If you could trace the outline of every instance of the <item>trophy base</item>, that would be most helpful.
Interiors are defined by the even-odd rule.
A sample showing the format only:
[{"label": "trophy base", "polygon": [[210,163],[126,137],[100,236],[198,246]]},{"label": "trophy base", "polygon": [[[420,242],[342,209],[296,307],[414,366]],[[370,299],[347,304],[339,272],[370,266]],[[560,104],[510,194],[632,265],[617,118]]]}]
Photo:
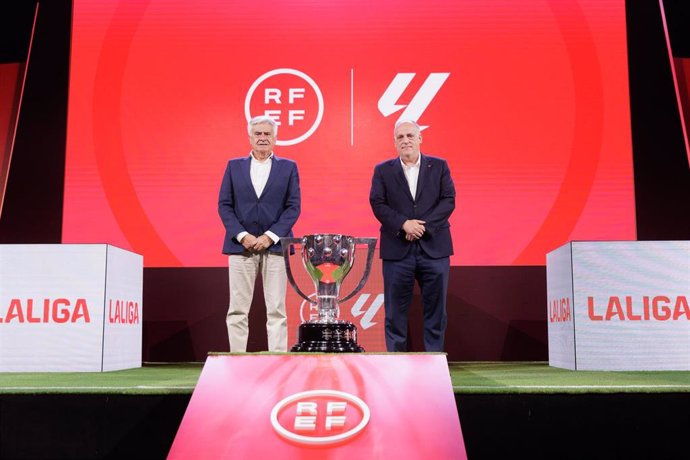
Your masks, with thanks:
[{"label": "trophy base", "polygon": [[355,353],[364,352],[363,348],[357,344],[356,340],[357,334],[357,330],[355,325],[349,322],[338,320],[340,321],[323,323],[319,322],[304,322],[299,326],[298,335],[298,343],[291,348],[291,352],[314,352],[337,353]]}]

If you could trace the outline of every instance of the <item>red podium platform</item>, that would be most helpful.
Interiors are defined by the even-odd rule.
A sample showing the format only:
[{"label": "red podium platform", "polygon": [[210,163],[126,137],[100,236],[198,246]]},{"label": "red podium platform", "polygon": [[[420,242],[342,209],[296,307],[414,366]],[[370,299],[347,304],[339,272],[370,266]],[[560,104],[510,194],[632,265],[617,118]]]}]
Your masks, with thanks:
[{"label": "red podium platform", "polygon": [[169,459],[205,458],[310,459],[394,458],[399,459],[466,459],[465,449],[445,354],[255,354],[233,355],[209,355],[169,454]]}]

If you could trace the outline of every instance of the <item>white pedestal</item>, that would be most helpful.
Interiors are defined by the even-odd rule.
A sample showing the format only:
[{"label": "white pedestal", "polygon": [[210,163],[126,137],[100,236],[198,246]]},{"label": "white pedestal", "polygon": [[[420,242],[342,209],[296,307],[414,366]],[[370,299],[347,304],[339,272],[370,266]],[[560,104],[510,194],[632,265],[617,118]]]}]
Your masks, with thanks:
[{"label": "white pedestal", "polygon": [[143,256],[105,244],[37,245],[0,245],[0,371],[10,372],[81,371],[106,371],[141,367],[143,310],[142,305]]},{"label": "white pedestal", "polygon": [[557,367],[580,370],[690,370],[690,308],[687,303],[690,296],[690,241],[622,241],[618,242],[571,242],[547,254],[547,266],[549,365]]}]

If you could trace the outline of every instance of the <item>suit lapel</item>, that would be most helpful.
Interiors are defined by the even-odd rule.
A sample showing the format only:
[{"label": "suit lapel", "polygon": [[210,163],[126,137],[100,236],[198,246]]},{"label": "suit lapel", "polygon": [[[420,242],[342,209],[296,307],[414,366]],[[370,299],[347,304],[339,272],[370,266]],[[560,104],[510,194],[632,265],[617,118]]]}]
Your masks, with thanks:
[{"label": "suit lapel", "polygon": [[415,201],[418,201],[424,185],[426,179],[428,175],[427,170],[431,167],[431,163],[428,161],[427,157],[420,153],[421,158],[417,183]]},{"label": "suit lapel", "polygon": [[410,192],[409,183],[408,185],[407,179],[404,173],[400,158],[398,157],[393,160],[391,165],[394,170],[394,175],[399,185],[405,192],[404,193],[410,198],[413,202],[414,200]]},{"label": "suit lapel", "polygon": [[244,159],[239,163],[240,171],[240,177],[245,181],[245,185],[251,192],[256,197],[256,193],[253,186],[251,179],[251,156]]},{"label": "suit lapel", "polygon": [[266,194],[270,186],[274,183],[277,176],[280,168],[282,164],[279,158],[274,154],[271,160],[271,167],[268,179],[266,184],[262,192],[262,196]]}]

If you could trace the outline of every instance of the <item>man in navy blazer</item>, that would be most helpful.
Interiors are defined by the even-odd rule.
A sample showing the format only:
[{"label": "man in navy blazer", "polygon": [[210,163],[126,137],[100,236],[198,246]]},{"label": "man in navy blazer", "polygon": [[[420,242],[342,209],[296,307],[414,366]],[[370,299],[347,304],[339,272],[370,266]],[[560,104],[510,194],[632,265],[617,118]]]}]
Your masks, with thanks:
[{"label": "man in navy blazer", "polygon": [[230,302],[226,320],[231,352],[246,352],[248,333],[248,318],[257,274],[261,272],[267,313],[268,351],[287,351],[287,323],[285,303],[287,279],[279,238],[293,236],[292,229],[300,213],[301,202],[298,170],[295,161],[277,157],[273,152],[277,134],[277,123],[269,117],[256,117],[249,121],[248,128],[251,151],[249,155],[228,161],[220,189],[218,205],[218,211],[226,231],[223,246],[223,253],[228,255],[229,267]]},{"label": "man in navy blazer", "polygon": [[447,321],[446,300],[449,272],[449,256],[453,254],[449,218],[455,207],[455,189],[446,160],[425,155],[419,151],[422,142],[421,129],[415,121],[403,120],[395,124],[394,137],[398,157],[378,164],[374,170],[370,195],[370,203],[373,211],[380,224],[380,256],[383,261],[384,295],[385,301],[385,331],[386,347],[389,352],[407,352],[408,313],[413,293],[414,281],[418,282],[422,294],[424,326],[424,345],[426,351],[443,351],[445,330]]}]

